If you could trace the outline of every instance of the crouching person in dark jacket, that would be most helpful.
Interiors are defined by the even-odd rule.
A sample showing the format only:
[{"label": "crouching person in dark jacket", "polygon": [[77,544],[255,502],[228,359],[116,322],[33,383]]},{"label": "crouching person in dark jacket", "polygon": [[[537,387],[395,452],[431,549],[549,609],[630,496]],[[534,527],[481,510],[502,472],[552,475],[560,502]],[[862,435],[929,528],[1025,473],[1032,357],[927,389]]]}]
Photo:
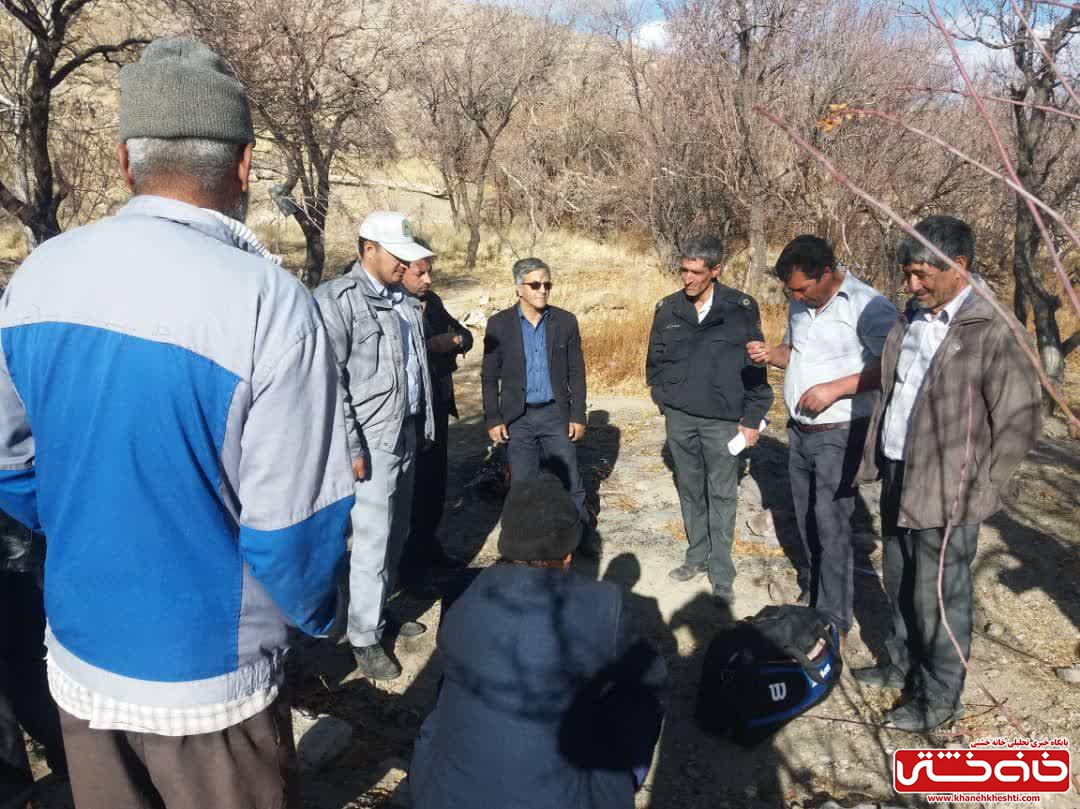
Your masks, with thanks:
[{"label": "crouching person in dark jacket", "polygon": [[635,638],[619,587],[611,582],[589,580],[567,570],[582,527],[573,502],[558,480],[546,478],[514,483],[506,500],[499,543],[500,562],[482,572],[461,596],[445,607],[437,641],[446,666],[436,706],[420,730],[409,776],[415,809],[489,809],[506,806],[569,809],[632,808],[635,788],[644,780],[661,725],[660,693],[668,678],[665,664],[651,647]]}]

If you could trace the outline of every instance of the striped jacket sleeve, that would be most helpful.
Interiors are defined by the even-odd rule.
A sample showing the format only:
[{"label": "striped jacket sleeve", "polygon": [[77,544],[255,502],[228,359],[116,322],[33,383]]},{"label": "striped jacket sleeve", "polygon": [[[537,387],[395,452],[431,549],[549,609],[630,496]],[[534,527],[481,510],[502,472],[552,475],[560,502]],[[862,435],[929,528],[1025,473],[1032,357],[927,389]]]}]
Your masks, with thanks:
[{"label": "striped jacket sleeve", "polygon": [[238,496],[242,506],[240,532],[241,551],[251,570],[283,612],[302,630],[315,636],[329,631],[335,612],[338,575],[345,556],[345,540],[353,494],[353,479],[340,403],[336,364],[322,323],[314,315],[312,328],[268,368],[257,368],[252,381],[251,404],[242,430]]},{"label": "striped jacket sleeve", "polygon": [[36,493],[35,458],[35,444],[24,404],[16,388],[10,372],[6,343],[0,330],[0,343],[4,343],[0,355],[0,508],[31,529],[40,530]]}]

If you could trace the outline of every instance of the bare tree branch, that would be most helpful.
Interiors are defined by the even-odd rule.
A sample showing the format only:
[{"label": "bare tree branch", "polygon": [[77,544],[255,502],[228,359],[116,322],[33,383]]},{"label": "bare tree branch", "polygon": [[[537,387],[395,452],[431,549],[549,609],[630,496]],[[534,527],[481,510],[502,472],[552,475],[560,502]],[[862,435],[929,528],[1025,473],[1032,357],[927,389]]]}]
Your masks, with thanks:
[{"label": "bare tree branch", "polygon": [[55,72],[50,81],[50,85],[54,88],[61,84],[69,75],[96,56],[107,56],[113,54],[127,52],[136,46],[149,44],[150,39],[144,38],[128,38],[114,45],[97,45],[82,52],[71,59]]}]

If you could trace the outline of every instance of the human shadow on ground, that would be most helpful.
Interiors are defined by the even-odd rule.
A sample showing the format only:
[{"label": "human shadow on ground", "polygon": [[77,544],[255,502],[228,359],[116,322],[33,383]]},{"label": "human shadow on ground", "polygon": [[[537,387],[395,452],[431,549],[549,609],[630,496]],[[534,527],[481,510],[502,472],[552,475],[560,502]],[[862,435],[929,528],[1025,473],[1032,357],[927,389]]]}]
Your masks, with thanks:
[{"label": "human shadow on ground", "polygon": [[[997,530],[1010,555],[1022,564],[1004,569],[999,575],[1000,581],[1018,595],[1040,587],[1075,627],[1080,629],[1080,556],[1075,532],[1076,516],[1080,511],[1080,488],[1074,482],[1080,475],[1080,457],[1073,442],[1042,440],[1029,455],[1022,471],[1014,477],[1006,494],[1006,507],[990,518],[986,523]],[[1048,521],[1074,529],[1071,533],[1051,534],[1041,527]],[[1054,467],[1065,467],[1071,471],[1072,478],[1062,474]]]},{"label": "human shadow on ground", "polygon": [[[862,640],[876,657],[885,653],[884,644],[890,631],[889,607],[886,593],[871,558],[876,546],[875,520],[862,490],[856,489],[854,496],[854,511],[851,522],[854,576],[853,607],[854,616],[859,625]],[[798,529],[791,492],[788,464],[788,445],[764,434],[756,446],[748,451],[748,473],[761,493],[761,508],[772,513],[777,541],[792,567],[797,571],[800,565],[809,563]],[[861,451],[851,451],[849,455],[850,468],[844,472],[853,480]],[[809,547],[812,558],[820,553],[820,545],[815,534],[811,531]],[[812,512],[815,494],[812,488],[809,508]],[[740,518],[739,525],[745,525],[745,520]],[[817,584],[811,581],[811,592]]]},{"label": "human shadow on ground", "polygon": [[[787,445],[767,435],[762,435],[755,446],[743,452],[739,459],[738,479],[740,488],[747,475],[753,480],[761,494],[761,510],[772,512],[775,528],[775,539],[794,569],[798,570],[803,557],[802,548],[794,518],[787,468]],[[662,451],[663,462],[671,473],[674,485],[678,490],[678,476],[668,444],[665,442]],[[743,501],[736,515],[736,533],[746,535],[745,524],[748,513]]]},{"label": "human shadow on ground", "polygon": [[[650,806],[686,809],[716,809],[720,807],[776,807],[783,798],[779,775],[783,759],[768,741],[747,752],[702,730],[694,718],[705,653],[716,632],[735,621],[729,606],[723,606],[708,594],[701,593],[676,612],[667,628],[672,645],[691,650],[685,655],[672,654],[668,658],[673,686],[656,759],[656,773],[649,788]],[[732,766],[732,758],[738,758],[740,765]]]},{"label": "human shadow on ground", "polygon": [[[593,410],[588,413],[586,437],[578,446],[578,458],[579,470],[586,493],[586,507],[590,516],[590,529],[595,532],[594,546],[603,549],[604,537],[599,527],[599,516],[604,505],[599,489],[613,472],[617,463],[621,448],[621,429],[612,422],[608,410]],[[579,574],[595,579],[599,576],[600,558],[580,553],[574,557],[573,568]]]}]

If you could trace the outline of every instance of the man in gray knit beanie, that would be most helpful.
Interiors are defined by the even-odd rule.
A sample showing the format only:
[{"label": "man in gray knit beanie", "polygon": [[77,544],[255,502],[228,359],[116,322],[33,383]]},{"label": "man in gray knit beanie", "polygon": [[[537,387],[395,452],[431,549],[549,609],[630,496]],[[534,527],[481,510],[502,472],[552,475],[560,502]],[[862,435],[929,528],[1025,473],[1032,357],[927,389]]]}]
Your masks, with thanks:
[{"label": "man in gray knit beanie", "polygon": [[75,805],[82,809],[162,806],[166,809],[281,809],[288,804],[295,754],[288,701],[281,691],[290,628],[325,637],[333,625],[355,483],[339,395],[339,371],[325,326],[307,289],[269,257],[243,223],[254,142],[251,112],[243,88],[220,57],[190,37],[156,40],[121,75],[119,164],[134,195],[116,214],[49,239],[30,255],[10,281],[0,304],[0,509],[48,538],[45,585],[48,684],[59,714]]},{"label": "man in gray knit beanie", "polygon": [[244,89],[224,60],[200,41],[185,36],[155,40],[144,49],[141,59],[120,69],[120,138],[119,159],[125,182],[134,193],[174,197],[201,207],[216,210],[237,221],[245,221],[254,132],[249,104]]}]

